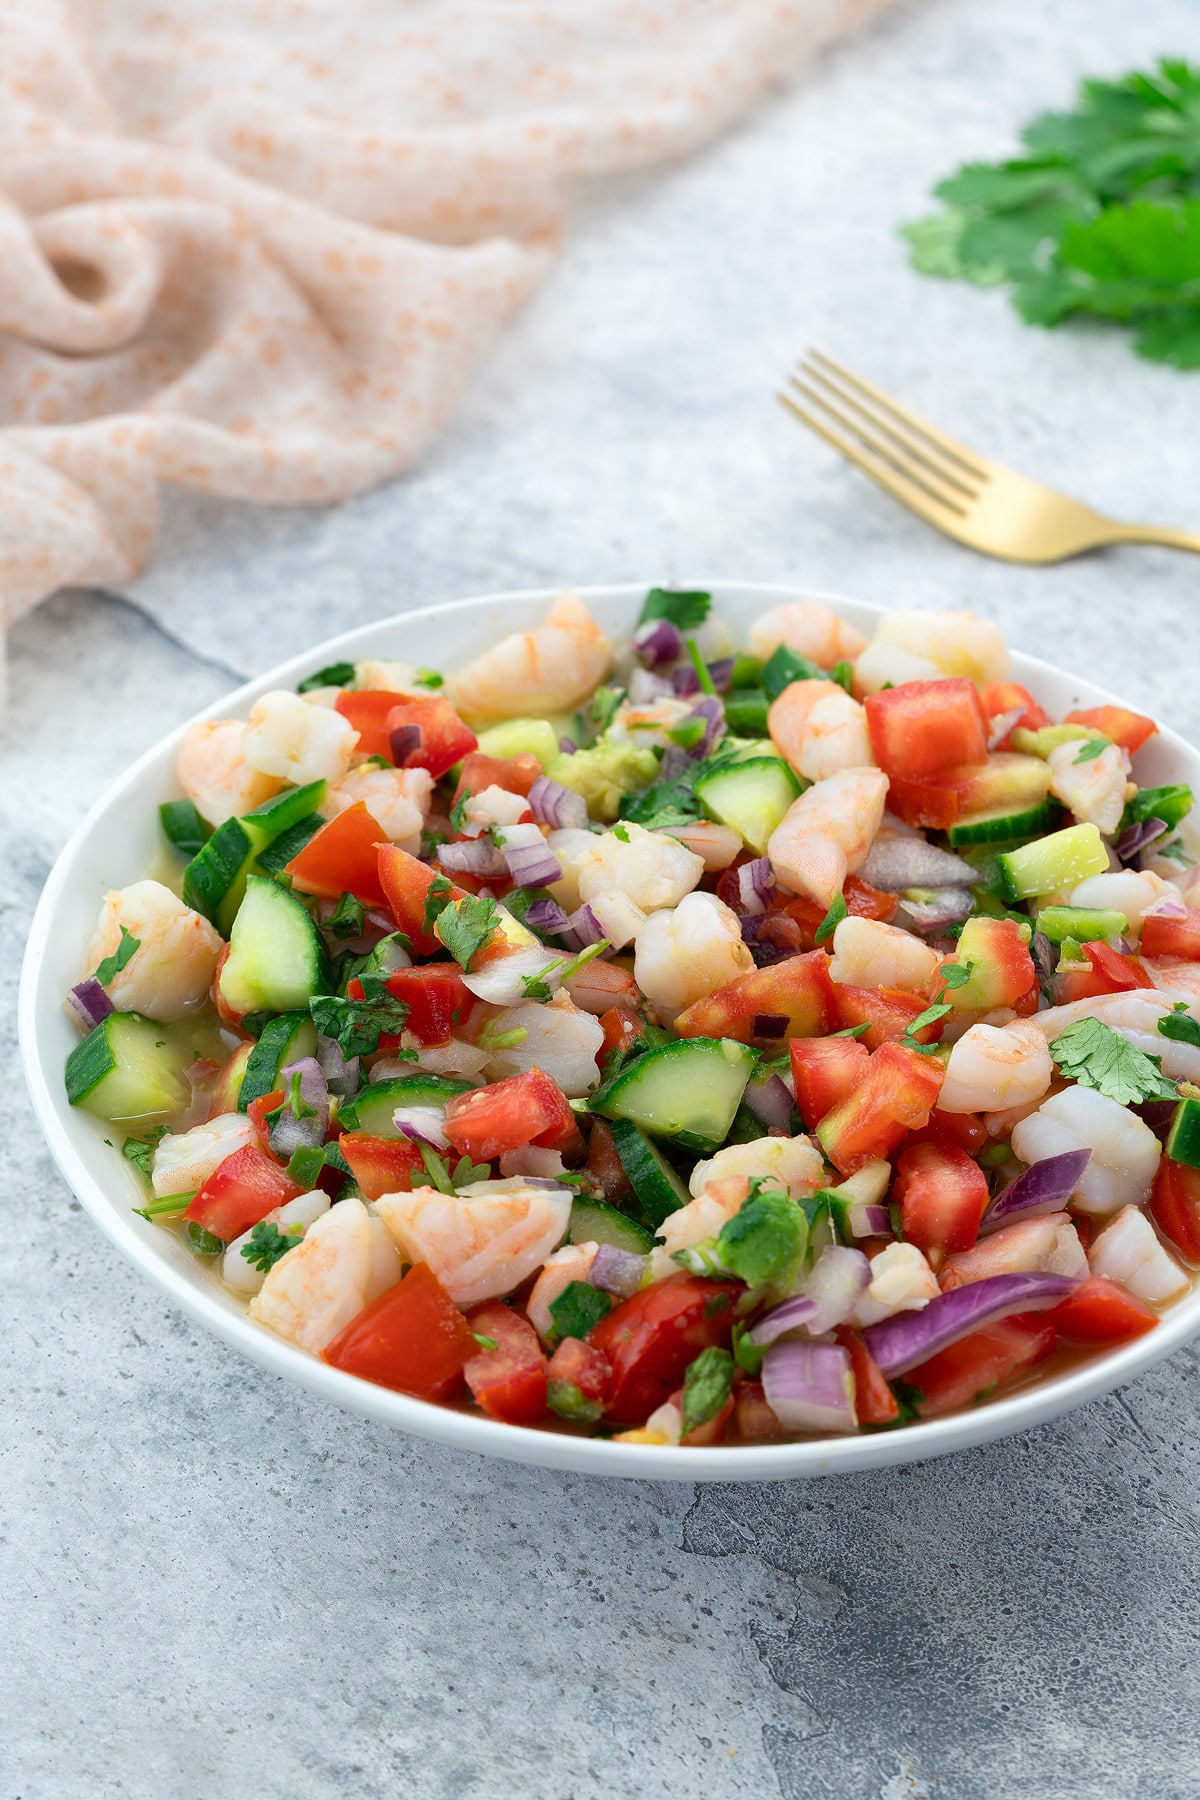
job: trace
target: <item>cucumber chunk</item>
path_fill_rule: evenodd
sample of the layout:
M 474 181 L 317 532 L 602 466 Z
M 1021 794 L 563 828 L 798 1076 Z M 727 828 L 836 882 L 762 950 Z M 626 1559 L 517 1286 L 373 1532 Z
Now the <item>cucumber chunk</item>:
M 963 820 L 950 826 L 948 835 L 951 846 L 958 847 L 997 843 L 1009 846 L 1043 835 L 1053 828 L 1062 810 L 1052 798 L 1047 799 L 1035 805 L 1017 808 L 1004 808 Z
M 1124 914 L 1114 909 L 1096 909 L 1062 906 L 1050 906 L 1037 911 L 1036 928 L 1053 943 L 1061 944 L 1069 938 L 1080 943 L 1110 939 L 1125 934 L 1129 928 L 1129 921 Z
M 338 1113 L 339 1130 L 359 1131 L 382 1137 L 396 1138 L 400 1136 L 393 1119 L 395 1108 L 402 1106 L 430 1106 L 444 1108 L 449 1099 L 470 1089 L 471 1083 L 431 1074 L 416 1073 L 412 1075 L 373 1083 L 340 1105 Z
M 317 1041 L 316 1030 L 308 1013 L 289 1012 L 272 1019 L 264 1028 L 250 1053 L 238 1097 L 238 1111 L 246 1112 L 251 1102 L 275 1091 L 280 1085 L 280 1071 L 291 1063 L 315 1053 Z
M 589 1196 L 580 1195 L 573 1201 L 568 1228 L 568 1241 L 574 1244 L 593 1242 L 600 1245 L 607 1245 L 639 1255 L 647 1255 L 654 1247 L 654 1236 L 641 1225 L 603 1200 Z
M 558 734 L 546 719 L 519 718 L 504 721 L 478 733 L 478 750 L 501 760 L 511 760 L 522 754 L 530 754 L 536 757 L 543 768 L 559 754 Z
M 273 797 L 246 815 L 225 821 L 199 850 L 184 872 L 183 896 L 187 904 L 211 920 L 228 937 L 245 891 L 248 874 L 260 872 L 259 856 L 280 837 L 311 816 L 324 798 L 326 782 L 317 781 Z
M 799 780 L 786 762 L 776 756 L 756 756 L 750 759 L 725 766 L 696 782 L 695 791 L 708 816 L 738 832 L 756 855 L 764 854 L 769 838 L 802 790 Z
M 66 1063 L 65 1080 L 69 1102 L 110 1121 L 159 1119 L 177 1112 L 188 1102 L 189 1088 L 184 1073 L 188 1053 L 164 1037 L 162 1025 L 134 1013 L 113 1012 L 73 1049 Z
M 1168 1158 L 1200 1169 L 1200 1101 L 1190 1098 L 1183 1098 L 1178 1104 L 1174 1112 L 1165 1148 Z
M 246 880 L 246 892 L 231 929 L 229 954 L 218 976 L 221 997 L 232 1013 L 306 1011 L 310 997 L 329 990 L 330 976 L 328 953 L 310 915 L 298 899 L 270 879 L 250 873 Z
M 1106 872 L 1109 866 L 1108 850 L 1097 827 L 1091 823 L 1072 826 L 998 856 L 997 863 L 1005 899 L 1012 903 L 1052 892 L 1059 888 L 1076 884 L 1093 875 Z
M 670 1138 L 687 1148 L 706 1152 L 723 1144 L 757 1059 L 752 1048 L 730 1039 L 694 1038 L 673 1042 L 638 1058 L 599 1090 L 589 1103 L 589 1111 L 611 1120 L 628 1120 L 650 1135 Z
M 671 1213 L 689 1203 L 691 1195 L 680 1177 L 659 1151 L 633 1123 L 623 1117 L 612 1120 L 610 1127 L 618 1156 L 645 1216 L 657 1226 Z

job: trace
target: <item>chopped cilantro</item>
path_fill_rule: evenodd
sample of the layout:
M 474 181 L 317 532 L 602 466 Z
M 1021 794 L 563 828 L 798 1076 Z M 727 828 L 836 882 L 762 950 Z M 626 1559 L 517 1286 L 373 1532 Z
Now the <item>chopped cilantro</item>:
M 612 827 L 612 835 L 621 842 L 627 844 L 631 842 L 629 832 L 625 824 L 619 822 Z
M 423 667 L 418 670 L 414 679 L 414 685 L 430 690 L 440 690 L 445 684 L 445 678 L 441 673 L 433 669 Z
M 1086 741 L 1072 760 L 1075 765 L 1084 764 L 1098 758 L 1109 746 L 1110 740 L 1103 737 L 1097 737 Z
M 871 1028 L 872 1021 L 866 1020 L 854 1026 L 842 1029 L 829 1035 L 837 1037 L 844 1037 L 855 1039 L 865 1035 Z
M 602 735 L 607 730 L 626 695 L 626 689 L 602 685 L 595 692 L 591 702 L 590 715 L 598 734 Z
M 320 669 L 297 684 L 297 692 L 302 694 L 317 689 L 326 687 L 347 688 L 353 684 L 356 673 L 354 664 L 349 662 L 338 662 Z
M 190 1247 L 198 1254 L 212 1256 L 219 1254 L 225 1247 L 224 1240 L 209 1232 L 196 1221 L 188 1221 L 186 1225 L 186 1236 Z
M 669 829 L 690 824 L 702 816 L 702 807 L 693 792 L 691 779 L 655 783 L 639 794 L 626 796 L 622 803 L 622 815 L 628 822 L 641 824 L 648 829 Z
M 153 1127 L 141 1138 L 130 1137 L 125 1139 L 122 1146 L 122 1153 L 125 1158 L 135 1164 L 148 1179 L 151 1175 L 154 1150 L 168 1130 L 166 1124 Z
M 449 903 L 453 885 L 445 875 L 439 874 L 434 877 L 426 892 L 424 908 L 423 930 L 428 934 L 432 933 L 435 925 L 442 912 Z
M 361 901 L 351 892 L 345 891 L 341 895 L 335 910 L 326 922 L 326 928 L 335 939 L 343 939 L 362 935 L 364 920 L 364 910 Z
M 716 695 L 716 689 L 707 665 L 694 638 L 689 635 L 685 641 L 687 653 L 694 669 L 701 692 L 710 697 Z
M 492 939 L 499 923 L 499 909 L 493 899 L 470 895 L 444 907 L 437 918 L 438 935 L 442 943 L 463 969 L 468 968 L 473 956 Z
M 266 1123 L 272 1128 L 286 1112 L 298 1121 L 316 1115 L 316 1109 L 305 1101 L 301 1093 L 301 1075 L 299 1070 L 294 1070 L 291 1076 L 284 1101 L 278 1106 L 263 1115 Z
M 346 1058 L 372 1053 L 378 1049 L 381 1035 L 400 1036 L 408 1016 L 408 1005 L 391 994 L 382 975 L 365 970 L 357 977 L 363 988 L 363 999 L 334 996 L 314 996 L 309 1003 L 310 1014 L 319 1033 L 336 1041 Z
M 1131 1105 L 1150 1099 L 1177 1098 L 1176 1085 L 1162 1076 L 1160 1058 L 1140 1051 L 1117 1032 L 1095 1018 L 1085 1018 L 1068 1027 L 1050 1046 L 1051 1055 L 1064 1075 L 1082 1085 L 1092 1087 L 1122 1105 Z
M 585 1339 L 590 1331 L 611 1310 L 613 1302 L 609 1295 L 585 1282 L 572 1280 L 549 1306 L 557 1336 L 561 1339 L 569 1337 Z
M 1167 1038 L 1200 1047 L 1200 1024 L 1189 1015 L 1186 1002 L 1177 1002 L 1170 1013 L 1160 1018 L 1157 1027 L 1160 1034 Z
M 491 1173 L 490 1163 L 474 1164 L 467 1155 L 460 1157 L 451 1170 L 446 1159 L 428 1145 L 421 1144 L 417 1146 L 424 1167 L 432 1185 L 445 1194 L 454 1195 L 458 1189 L 488 1178 Z
M 610 947 L 608 939 L 601 939 L 583 950 L 566 963 L 561 956 L 536 974 L 522 978 L 525 998 L 541 1001 L 549 1000 L 552 992 L 547 978 L 555 973 L 555 986 L 559 986 Z
M 265 1272 L 269 1271 L 285 1255 L 302 1241 L 303 1233 L 281 1233 L 274 1222 L 262 1221 L 254 1226 L 248 1243 L 242 1246 L 241 1255 L 255 1267 Z
M 711 594 L 701 591 L 676 591 L 654 587 L 648 593 L 638 620 L 639 627 L 657 619 L 667 619 L 683 633 L 695 630 L 705 621 L 711 609 Z
M 829 672 L 829 679 L 839 684 L 848 694 L 852 694 L 853 686 L 853 667 L 851 663 L 843 660 L 835 664 Z
M 848 916 L 848 909 L 843 893 L 839 891 L 814 935 L 814 945 L 821 946 L 833 936 L 838 924 Z
M 470 790 L 464 789 L 462 793 L 452 806 L 448 815 L 451 826 L 456 833 L 460 833 L 464 830 L 468 803 L 472 797 Z
M 793 682 L 810 679 L 828 680 L 825 670 L 807 657 L 799 654 L 781 642 L 764 663 L 761 674 L 761 683 L 771 700 L 776 699 Z
M 130 934 L 125 925 L 120 924 L 120 940 L 116 951 L 99 963 L 95 971 L 95 978 L 103 986 L 111 983 L 126 966 L 140 947 L 140 940 Z
M 473 1333 L 475 1340 L 481 1349 L 488 1351 L 495 1351 L 499 1347 L 496 1339 L 485 1334 Z
M 732 1345 L 734 1360 L 741 1369 L 755 1379 L 760 1375 L 767 1348 L 756 1344 L 751 1339 L 749 1326 L 735 1321 L 732 1330 Z
M 686 751 L 694 749 L 704 738 L 708 729 L 708 721 L 699 717 L 685 717 L 677 724 L 666 728 L 664 734 L 671 743 Z
M 684 1378 L 682 1431 L 684 1436 L 713 1419 L 728 1402 L 731 1392 L 735 1361 L 729 1351 L 716 1347 L 709 1347 L 701 1352 L 688 1367 Z
M 550 1409 L 563 1419 L 575 1423 L 593 1423 L 599 1419 L 603 1410 L 600 1402 L 587 1397 L 574 1382 L 552 1379 L 547 1384 L 546 1400 Z
M 969 981 L 975 966 L 973 960 L 962 963 L 951 961 L 943 963 L 939 971 L 939 976 L 947 989 L 955 990 L 964 987 Z

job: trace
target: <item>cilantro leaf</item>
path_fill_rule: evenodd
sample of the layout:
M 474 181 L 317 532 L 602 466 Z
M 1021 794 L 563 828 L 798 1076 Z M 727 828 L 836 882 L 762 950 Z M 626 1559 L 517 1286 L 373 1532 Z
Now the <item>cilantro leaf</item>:
M 441 689 L 445 684 L 445 678 L 440 672 L 431 668 L 423 667 L 418 670 L 414 679 L 414 685 L 433 691 Z
M 140 940 L 129 933 L 125 925 L 120 924 L 120 940 L 116 951 L 101 961 L 95 971 L 95 978 L 103 986 L 110 984 L 125 967 L 140 947 Z
M 716 1417 L 730 1397 L 735 1362 L 729 1351 L 716 1347 L 709 1347 L 701 1352 L 688 1367 L 684 1378 L 682 1431 L 685 1437 L 692 1431 Z
M 809 658 L 797 653 L 781 642 L 764 664 L 761 673 L 761 684 L 771 700 L 776 699 L 788 686 L 797 681 L 811 679 L 828 680 L 826 671 Z
M 585 1339 L 590 1331 L 611 1310 L 613 1302 L 609 1295 L 585 1282 L 572 1280 L 549 1306 L 557 1336 L 561 1339 L 569 1337 Z
M 819 947 L 832 938 L 838 924 L 848 916 L 848 909 L 843 893 L 839 890 L 814 935 L 814 944 Z
M 954 990 L 964 987 L 969 981 L 975 965 L 969 959 L 965 964 L 954 961 L 943 963 L 938 973 L 946 988 Z
M 341 895 L 334 911 L 325 923 L 325 929 L 336 939 L 356 937 L 362 934 L 364 919 L 364 909 L 361 901 L 351 892 L 345 891 Z
M 626 695 L 626 689 L 602 685 L 593 694 L 591 705 L 591 718 L 599 735 L 607 730 Z
M 470 790 L 464 789 L 462 793 L 452 806 L 448 815 L 451 826 L 456 833 L 460 833 L 464 830 L 467 804 L 472 797 Z
M 135 1164 L 148 1180 L 151 1175 L 154 1150 L 168 1130 L 166 1124 L 153 1127 L 141 1138 L 130 1137 L 125 1139 L 122 1146 L 122 1153 L 125 1158 Z
M 263 1221 L 254 1226 L 249 1242 L 242 1246 L 241 1255 L 255 1267 L 267 1273 L 285 1255 L 302 1241 L 303 1233 L 281 1233 L 274 1222 Z
M 263 1115 L 266 1123 L 273 1128 L 285 1113 L 289 1113 L 297 1121 L 316 1116 L 316 1109 L 305 1101 L 301 1093 L 301 1074 L 299 1070 L 294 1070 L 291 1076 L 285 1098 L 278 1106 Z
M 711 594 L 703 591 L 677 591 L 656 587 L 648 592 L 638 622 L 640 626 L 658 619 L 667 619 L 683 633 L 694 630 L 704 622 L 711 609 Z
M 346 1058 L 372 1053 L 378 1049 L 381 1035 L 400 1036 L 410 1011 L 408 1005 L 390 993 L 382 975 L 364 970 L 357 978 L 363 989 L 362 999 L 332 995 L 315 996 L 309 1000 L 310 1014 L 319 1033 L 336 1041 Z
M 327 687 L 346 688 L 352 685 L 356 677 L 355 664 L 343 661 L 329 665 L 313 673 L 297 684 L 297 692 L 303 694 L 316 689 Z
M 829 1035 L 836 1037 L 844 1037 L 852 1039 L 857 1039 L 863 1036 L 871 1029 L 872 1021 L 865 1020 L 854 1026 L 845 1028 Z
M 1138 1050 L 1117 1032 L 1094 1018 L 1085 1018 L 1068 1027 L 1050 1046 L 1052 1057 L 1064 1075 L 1082 1085 L 1092 1087 L 1122 1105 L 1131 1105 L 1150 1099 L 1177 1098 L 1177 1086 L 1162 1075 L 1161 1059 Z
M 447 950 L 464 969 L 468 967 L 473 956 L 492 939 L 499 923 L 500 913 L 494 899 L 471 895 L 459 901 L 446 905 L 437 917 L 438 936 Z
M 1200 1047 L 1200 1024 L 1189 1015 L 1186 1002 L 1177 1002 L 1171 1013 L 1160 1018 L 1157 1027 L 1160 1034 L 1167 1038 Z
M 1094 738 L 1086 741 L 1072 760 L 1075 765 L 1084 764 L 1098 758 L 1109 745 L 1109 740 L 1105 738 Z
M 626 796 L 621 807 L 622 816 L 630 822 L 640 824 L 648 829 L 680 827 L 692 823 L 702 816 L 702 808 L 693 790 L 692 780 L 681 780 L 655 783 L 639 794 Z
M 952 1005 L 945 1003 L 933 1003 L 913 1018 L 909 1023 L 899 1041 L 905 1047 L 924 1053 L 931 1053 L 936 1049 L 936 1045 L 915 1042 L 915 1034 L 922 1029 L 938 1022 L 951 1014 L 954 1009 Z
M 424 908 L 423 930 L 427 934 L 433 933 L 435 925 L 442 912 L 449 903 L 453 885 L 445 875 L 438 874 L 434 878 L 426 892 Z

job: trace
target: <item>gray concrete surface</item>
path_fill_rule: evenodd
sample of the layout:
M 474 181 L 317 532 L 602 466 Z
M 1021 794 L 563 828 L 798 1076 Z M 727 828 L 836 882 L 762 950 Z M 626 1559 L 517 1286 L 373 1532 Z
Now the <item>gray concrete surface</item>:
M 587 1481 L 452 1455 L 325 1409 L 199 1336 L 107 1248 L 58 1179 L 29 1119 L 6 1015 L 3 1044 L 12 1124 L 6 1137 L 0 1496 L 0 1800 L 413 1797 L 425 1800 L 748 1795 L 893 1800 L 1197 1795 L 1197 1357 L 1188 1353 L 1061 1424 L 924 1467 L 804 1485 L 696 1489 Z M 1003 621 L 1014 643 L 1071 663 L 1196 735 L 1197 563 L 1135 550 L 1039 573 L 981 562 L 910 521 L 791 425 L 768 398 L 781 367 L 810 340 L 845 354 L 978 444 L 1131 516 L 1197 524 L 1196 422 L 1200 381 L 1139 363 L 1117 336 L 1022 329 L 999 297 L 917 280 L 893 233 L 957 159 L 1004 152 L 1018 120 L 1067 97 L 1080 71 L 1123 69 L 1160 52 L 1200 54 L 1195 0 L 930 0 L 907 7 L 695 163 L 584 199 L 560 269 L 485 373 L 449 436 L 413 478 L 329 514 L 269 513 L 172 498 L 156 567 L 126 596 L 64 595 L 11 633 L 13 703 L 0 780 L 2 980 L 12 987 L 31 903 L 55 852 L 88 803 L 137 751 L 241 676 L 328 632 L 410 604 L 503 585 L 718 574 L 794 578 L 888 602 L 967 603 Z

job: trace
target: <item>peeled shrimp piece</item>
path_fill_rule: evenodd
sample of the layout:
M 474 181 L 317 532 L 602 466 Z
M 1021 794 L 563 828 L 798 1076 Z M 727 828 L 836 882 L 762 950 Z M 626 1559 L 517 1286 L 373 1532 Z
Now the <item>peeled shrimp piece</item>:
M 244 755 L 245 724 L 240 719 L 197 723 L 188 729 L 179 753 L 177 771 L 184 792 L 204 819 L 215 828 L 229 819 L 247 813 L 279 792 L 283 782 L 251 765 Z
M 818 602 L 801 600 L 778 605 L 759 617 L 750 627 L 748 645 L 751 655 L 764 660 L 781 644 L 825 667 L 831 667 L 839 661 L 852 660 L 866 647 L 867 639 L 859 629 Z
M 792 804 L 768 841 L 767 853 L 777 878 L 792 890 L 809 896 L 828 908 L 850 874 L 860 869 L 881 822 L 889 782 L 882 770 L 866 767 L 831 776 L 813 785 Z
M 1074 907 L 1116 910 L 1125 915 L 1133 932 L 1139 930 L 1144 911 L 1165 894 L 1177 892 L 1170 883 L 1148 871 L 1141 872 L 1127 869 L 1089 877 L 1070 890 L 1068 904 Z
M 1011 657 L 1000 627 L 965 610 L 937 611 L 901 610 L 885 614 L 880 620 L 871 643 L 856 664 L 856 679 L 866 691 L 875 691 L 887 680 L 897 681 L 896 675 L 880 673 L 888 663 L 887 651 L 897 651 L 931 665 L 935 676 L 967 677 L 981 684 L 1005 679 L 1011 671 Z M 927 678 L 907 674 L 905 680 Z
M 675 907 L 695 888 L 705 870 L 703 860 L 675 839 L 631 823 L 623 823 L 616 829 L 593 838 L 576 862 L 576 879 L 581 900 L 587 902 L 609 888 L 618 888 L 643 911 Z
M 261 1142 L 254 1124 L 246 1115 L 234 1112 L 220 1115 L 179 1134 L 167 1134 L 159 1141 L 153 1153 L 152 1186 L 156 1197 L 196 1192 L 222 1162 L 240 1148 L 256 1146 Z
M 427 1262 L 456 1304 L 464 1308 L 512 1291 L 537 1270 L 561 1243 L 568 1226 L 572 1195 L 566 1188 L 556 1193 L 516 1178 L 479 1182 L 450 1196 L 428 1187 L 381 1197 L 375 1206 L 405 1262 Z
M 523 820 L 530 811 L 527 799 L 496 784 L 492 784 L 467 798 L 463 816 L 463 836 L 477 838 L 490 828 L 514 825 Z
M 1035 1103 L 1049 1089 L 1055 1070 L 1044 1033 L 1026 1021 L 1017 1021 L 1000 1028 L 982 1023 L 973 1024 L 952 1046 L 937 1104 L 940 1111 L 949 1113 L 998 1112 Z
M 308 705 L 299 694 L 277 689 L 263 696 L 250 711 L 242 752 L 253 767 L 298 786 L 323 779 L 330 783 L 339 783 L 349 769 L 359 734 L 345 717 L 333 709 Z
M 570 711 L 591 694 L 611 666 L 613 647 L 578 596 L 568 591 L 555 598 L 542 624 L 526 632 L 509 634 L 466 666 L 449 683 L 449 696 L 459 712 L 479 721 Z
M 743 850 L 743 841 L 740 835 L 729 827 L 708 820 L 698 820 L 690 824 L 666 829 L 655 826 L 655 831 L 674 839 L 702 860 L 705 872 L 710 873 L 722 871 L 734 863 Z
M 695 1002 L 754 968 L 753 958 L 742 938 L 738 916 L 715 895 L 704 892 L 689 893 L 674 910 L 653 912 L 638 934 L 634 970 L 637 986 L 666 1022 Z
M 768 731 L 775 745 L 790 764 L 806 781 L 817 782 L 845 770 L 875 765 L 864 708 L 835 681 L 806 680 L 793 682 L 773 701 L 768 712 Z
M 1085 1276 L 1088 1272 L 1088 1260 L 1074 1225 L 1065 1212 L 1014 1222 L 983 1238 L 969 1250 L 947 1256 L 942 1273 L 943 1289 L 970 1284 L 993 1276 L 1029 1272 L 1044 1272 L 1068 1276 Z
M 917 1246 L 903 1241 L 888 1245 L 870 1261 L 870 1283 L 855 1305 L 850 1319 L 854 1326 L 863 1328 L 901 1311 L 922 1309 L 940 1293 L 937 1279 L 927 1259 Z
M 1141 1203 L 1148 1197 L 1161 1153 L 1157 1137 L 1140 1118 L 1097 1090 L 1077 1085 L 1050 1096 L 1042 1105 L 1014 1128 L 1011 1141 L 1015 1156 L 1029 1164 L 1084 1147 L 1092 1151 L 1091 1160 L 1076 1188 L 1074 1203 L 1079 1210 L 1094 1214 L 1110 1214 L 1127 1202 Z
M 402 661 L 391 659 L 364 659 L 355 664 L 354 689 L 384 691 L 417 698 L 428 698 L 431 690 L 418 682 L 419 670 L 414 666 Z
M 1160 1034 L 1158 1021 L 1172 1010 L 1173 1000 L 1171 994 L 1139 989 L 1130 992 L 1098 996 L 1047 1010 L 1031 1017 L 1026 1028 L 1036 1030 L 1051 1043 L 1070 1026 L 1085 1018 L 1094 1017 L 1144 1052 L 1162 1058 L 1163 1072 L 1171 1079 L 1200 1080 L 1200 1047 Z M 1193 1017 L 1200 1011 L 1200 1006 L 1194 1000 L 1190 1008 Z M 1182 967 L 1200 972 L 1200 966 L 1193 963 Z M 1147 962 L 1146 966 L 1153 979 L 1155 970 Z
M 1189 1286 L 1188 1277 L 1159 1240 L 1148 1218 L 1136 1205 L 1125 1206 L 1094 1240 L 1088 1258 L 1092 1273 L 1116 1281 L 1138 1298 L 1151 1304 L 1160 1304 L 1183 1292 Z
M 388 841 L 415 855 L 418 851 L 425 818 L 428 814 L 433 786 L 432 776 L 424 769 L 393 769 L 363 768 L 352 771 L 327 790 L 325 798 L 318 810 L 323 818 L 331 819 L 360 802 L 364 803 Z
M 1116 831 L 1123 813 L 1128 779 L 1124 754 L 1117 745 L 1109 744 L 1099 755 L 1082 762 L 1077 761 L 1082 746 L 1078 740 L 1056 746 L 1047 758 L 1051 773 L 1050 790 L 1072 813 L 1079 822 L 1095 824 L 1101 832 L 1110 835 Z
M 1165 997 L 1173 1001 L 1180 1000 L 1188 1001 L 1190 1010 L 1196 1011 L 1196 1002 L 1200 1001 L 1200 963 L 1192 961 L 1175 961 L 1165 958 L 1146 958 L 1144 966 L 1156 989 Z
M 573 1281 L 586 1282 L 598 1248 L 595 1242 L 563 1246 L 549 1257 L 529 1294 L 525 1307 L 526 1315 L 543 1341 L 547 1342 L 555 1331 L 555 1323 L 549 1307 Z
M 547 890 L 553 899 L 569 913 L 577 909 L 581 902 L 579 890 L 579 868 L 581 860 L 597 842 L 596 834 L 579 827 L 553 829 L 547 836 L 547 846 L 554 854 L 562 871 L 561 879 L 549 885 Z
M 435 1074 L 459 1077 L 474 1081 L 479 1079 L 487 1065 L 490 1053 L 463 1039 L 453 1037 L 446 1045 L 426 1046 L 411 1033 L 406 1031 L 401 1036 L 401 1049 L 415 1052 L 416 1062 L 403 1062 L 394 1058 L 384 1058 L 372 1065 L 371 1080 L 377 1081 L 411 1075 L 416 1068 Z
M 597 1018 L 575 1006 L 563 989 L 548 1003 L 529 1001 L 499 1012 L 488 1031 L 495 1039 L 518 1029 L 526 1033 L 521 1043 L 490 1052 L 487 1066 L 489 1079 L 494 1082 L 537 1067 L 554 1080 L 568 1098 L 582 1098 L 600 1079 L 597 1059 L 604 1045 L 604 1031 Z M 552 962 L 555 954 L 547 949 L 546 960 Z
M 334 1205 L 311 1225 L 299 1246 L 278 1261 L 268 1273 L 260 1291 L 250 1303 L 250 1316 L 316 1356 L 367 1305 L 372 1269 L 372 1236 L 370 1215 L 361 1199 L 351 1198 Z
M 693 1197 L 699 1197 L 715 1184 L 725 1182 L 731 1177 L 744 1178 L 748 1194 L 750 1178 L 762 1178 L 772 1186 L 785 1189 L 792 1199 L 804 1198 L 824 1185 L 824 1160 L 807 1136 L 792 1138 L 767 1137 L 727 1146 L 710 1158 L 695 1165 L 689 1179 L 689 1187 Z
M 838 924 L 833 935 L 833 958 L 829 968 L 830 978 L 836 982 L 866 988 L 891 987 L 918 993 L 925 993 L 940 962 L 937 953 L 912 933 L 879 921 L 857 917 L 847 917 Z
M 264 1283 L 268 1271 L 259 1268 L 241 1253 L 251 1243 L 253 1227 L 229 1243 L 221 1260 L 221 1277 L 228 1287 L 247 1297 L 259 1293 Z M 302 1236 L 316 1220 L 330 1210 L 330 1197 L 319 1190 L 312 1190 L 271 1211 L 263 1222 L 275 1225 L 283 1235 Z M 395 1278 L 399 1279 L 398 1269 Z
M 605 734 L 614 741 L 625 741 L 666 750 L 670 742 L 666 735 L 668 729 L 677 725 L 694 710 L 694 700 L 665 696 L 638 706 L 627 702 L 618 708 Z
M 668 1216 L 659 1227 L 656 1235 L 662 1241 L 651 1253 L 648 1271 L 650 1280 L 656 1282 L 678 1273 L 681 1267 L 674 1259 L 676 1253 L 719 1234 L 726 1222 L 738 1212 L 746 1196 L 746 1184 L 742 1179 L 722 1183 L 718 1189 L 711 1188 Z
M 202 1004 L 208 995 L 223 942 L 214 927 L 158 881 L 145 880 L 107 894 L 87 951 L 87 968 L 92 969 L 119 949 L 122 925 L 140 944 L 120 972 L 104 986 L 116 1010 L 137 1012 L 162 1023 L 183 1018 Z

